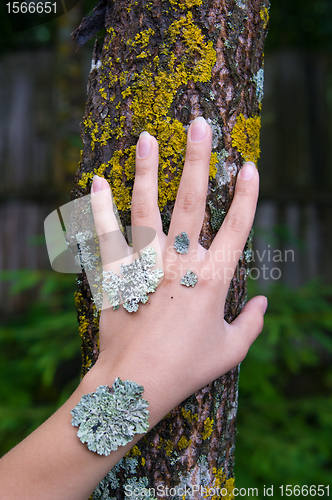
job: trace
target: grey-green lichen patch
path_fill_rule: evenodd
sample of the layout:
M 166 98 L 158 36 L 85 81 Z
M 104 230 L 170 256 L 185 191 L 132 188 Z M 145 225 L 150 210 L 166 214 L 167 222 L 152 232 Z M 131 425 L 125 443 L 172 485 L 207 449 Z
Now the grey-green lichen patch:
M 186 254 L 188 251 L 190 240 L 186 232 L 182 232 L 181 234 L 175 237 L 174 247 L 177 252 L 181 254 Z
M 217 152 L 217 158 L 218 160 L 216 164 L 217 172 L 215 176 L 216 181 L 217 181 L 219 186 L 221 187 L 225 185 L 230 182 L 232 177 L 236 175 L 237 169 L 235 164 L 231 164 L 226 162 L 227 158 L 228 158 L 229 154 L 225 149 L 220 150 L 222 151 Z
M 71 422 L 73 426 L 78 427 L 77 435 L 82 443 L 86 443 L 89 450 L 95 452 L 100 455 L 108 456 L 111 452 L 132 441 L 135 434 L 147 432 L 149 427 L 148 420 L 149 416 L 148 403 L 145 399 L 140 398 L 145 388 L 136 383 L 128 380 L 123 382 L 118 378 L 116 378 L 111 389 L 106 385 L 99 386 L 95 392 L 83 395 L 80 401 L 71 412 L 73 418 Z
M 127 496 L 133 500 L 140 500 L 144 499 L 151 500 L 156 500 L 155 496 L 152 493 L 153 489 L 148 487 L 148 478 L 144 476 L 144 477 L 137 478 L 135 477 L 127 479 L 127 480 L 124 486 L 125 490 Z
M 210 209 L 211 216 L 210 221 L 210 223 L 212 230 L 217 231 L 219 230 L 223 222 L 226 215 L 226 211 L 222 209 L 218 208 L 215 207 L 211 201 L 208 202 Z
M 246 8 L 246 5 L 244 1 L 242 0 L 236 0 L 236 4 L 239 8 L 244 9 Z
M 213 91 L 212 88 L 209 93 L 210 100 L 214 101 L 216 99 L 216 95 Z
M 222 129 L 217 119 L 212 119 L 208 118 L 207 121 L 210 126 L 212 130 L 212 149 L 216 149 L 219 145 L 219 141 L 222 139 Z
M 96 268 L 98 264 L 99 260 L 99 255 L 97 251 L 93 233 L 88 230 L 86 231 L 81 231 L 76 233 L 76 238 L 78 245 L 78 253 L 75 257 L 75 261 L 77 266 L 82 266 L 86 272 Z
M 111 481 L 115 484 L 110 478 L 112 471 L 102 480 L 94 491 L 92 496 L 93 500 L 116 500 L 116 497 L 110 497 L 109 490 L 108 486 L 110 485 Z M 116 488 L 119 486 L 119 482 L 117 479 L 117 486 L 112 486 L 112 488 Z
M 252 261 L 252 256 L 253 258 L 252 251 L 252 246 L 254 231 L 253 227 L 250 232 L 247 240 L 245 246 L 243 253 L 244 258 L 247 265 Z
M 129 474 L 136 474 L 138 465 L 138 461 L 137 458 L 125 456 L 118 462 L 99 484 L 95 490 L 93 494 L 93 500 L 116 500 L 115 498 L 110 496 L 110 490 L 119 488 L 120 482 L 118 475 L 120 470 L 126 480 L 128 475 Z
M 189 270 L 187 270 L 186 274 L 183 276 L 180 283 L 185 286 L 190 287 L 190 286 L 194 287 L 197 283 L 198 279 L 197 275 L 193 272 Z
M 121 264 L 120 269 L 122 276 L 118 275 L 112 271 L 103 271 L 103 289 L 108 295 L 109 301 L 113 309 L 117 309 L 122 302 L 124 307 L 129 312 L 137 312 L 140 302 L 145 304 L 148 300 L 148 293 L 154 293 L 160 281 L 164 274 L 162 269 L 150 269 L 155 265 L 157 254 L 153 248 L 147 247 L 143 251 L 141 256 L 129 265 Z
M 229 421 L 236 417 L 238 405 L 236 401 L 230 403 L 231 408 L 227 416 L 227 420 Z
M 261 103 L 263 98 L 264 92 L 264 70 L 262 67 L 252 78 L 256 86 L 256 96 L 258 100 L 259 104 Z
M 116 489 L 119 487 L 120 483 L 119 479 L 116 475 L 120 472 L 120 468 L 124 468 L 123 461 L 124 463 L 124 458 L 119 461 L 98 485 L 93 494 L 93 500 L 116 500 L 116 498 L 110 496 L 109 489 Z

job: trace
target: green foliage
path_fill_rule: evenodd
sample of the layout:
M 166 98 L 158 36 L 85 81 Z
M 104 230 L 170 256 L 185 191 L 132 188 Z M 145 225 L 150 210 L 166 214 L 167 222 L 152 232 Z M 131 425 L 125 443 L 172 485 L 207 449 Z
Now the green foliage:
M 264 484 L 268 486 L 293 485 L 330 484 L 332 464 L 331 438 L 332 432 L 332 333 L 332 286 L 326 286 L 317 279 L 298 289 L 293 289 L 283 285 L 275 285 L 268 293 L 269 304 L 263 331 L 251 348 L 241 367 L 239 392 L 238 431 L 236 447 L 236 487 L 258 487 L 261 499 Z M 250 296 L 260 292 L 250 283 Z M 274 493 L 273 499 L 281 498 L 277 489 Z
M 80 342 L 73 294 L 75 290 L 75 280 L 73 276 L 41 271 L 22 270 L 0 272 L 0 279 L 11 282 L 9 293 L 13 295 L 28 294 L 33 297 L 25 311 L 6 320 L 0 327 L 0 456 L 16 444 L 53 413 L 68 397 L 79 381 L 80 367 Z
M 332 4 L 331 0 L 271 0 L 270 19 L 269 32 L 266 43 L 266 51 L 284 47 L 294 47 L 308 50 L 332 50 Z

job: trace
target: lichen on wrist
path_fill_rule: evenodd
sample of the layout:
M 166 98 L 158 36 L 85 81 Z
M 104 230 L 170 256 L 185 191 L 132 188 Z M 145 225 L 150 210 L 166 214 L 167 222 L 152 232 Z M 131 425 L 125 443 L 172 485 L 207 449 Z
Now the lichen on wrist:
M 149 415 L 147 408 L 149 405 L 147 401 L 141 397 L 144 387 L 134 382 L 127 380 L 123 382 L 118 378 L 116 378 L 111 388 L 106 385 L 102 385 L 97 388 L 95 392 L 83 395 L 80 401 L 71 412 L 72 417 L 71 424 L 78 428 L 77 435 L 82 443 L 87 445 L 88 449 L 100 455 L 108 456 L 110 453 L 132 441 L 134 435 L 147 432 L 149 427 L 148 421 Z

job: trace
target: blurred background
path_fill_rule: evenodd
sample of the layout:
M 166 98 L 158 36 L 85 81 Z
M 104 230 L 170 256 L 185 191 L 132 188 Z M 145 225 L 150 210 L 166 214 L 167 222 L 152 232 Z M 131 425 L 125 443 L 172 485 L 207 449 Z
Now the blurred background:
M 259 293 L 267 294 L 269 300 L 264 329 L 241 366 L 235 472 L 237 487 L 258 487 L 262 499 L 263 486 L 274 486 L 273 498 L 281 498 L 280 485 L 329 485 L 332 494 L 332 186 L 332 3 L 328 0 L 271 0 L 270 25 L 265 54 L 265 92 L 262 109 L 261 156 L 258 165 L 261 177 L 261 189 L 253 242 L 253 260 L 248 284 L 249 296 Z M 81 144 L 79 125 L 83 117 L 93 42 L 89 42 L 78 51 L 71 39 L 71 34 L 94 5 L 94 1 L 84 0 L 66 14 L 46 24 L 12 34 L 2 2 L 0 12 L 0 229 L 0 456 L 7 451 L 35 428 L 65 400 L 77 384 L 80 373 L 80 345 L 74 300 L 75 276 L 55 273 L 50 269 L 43 233 L 44 219 L 51 211 L 70 200 L 70 192 L 80 156 Z

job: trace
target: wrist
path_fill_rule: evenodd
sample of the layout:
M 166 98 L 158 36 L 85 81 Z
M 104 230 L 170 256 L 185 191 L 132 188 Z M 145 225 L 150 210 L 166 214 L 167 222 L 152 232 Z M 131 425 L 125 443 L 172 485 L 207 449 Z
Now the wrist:
M 144 390 L 142 397 L 148 401 L 149 405 L 149 430 L 153 427 L 170 411 L 182 401 L 182 398 L 178 402 L 175 397 L 177 393 L 169 385 L 169 381 L 166 374 L 153 369 L 153 373 L 145 366 L 139 362 L 126 359 L 110 364 L 105 356 L 100 356 L 95 364 L 83 378 L 79 387 L 79 393 L 84 394 L 95 392 L 100 385 L 107 385 L 111 387 L 118 376 L 122 381 L 129 380 L 143 386 Z

